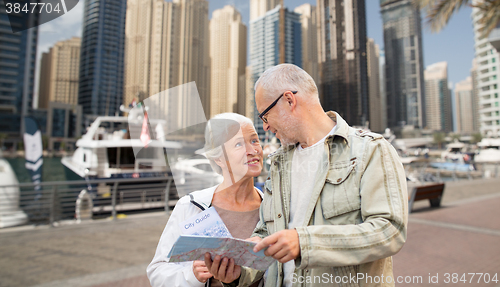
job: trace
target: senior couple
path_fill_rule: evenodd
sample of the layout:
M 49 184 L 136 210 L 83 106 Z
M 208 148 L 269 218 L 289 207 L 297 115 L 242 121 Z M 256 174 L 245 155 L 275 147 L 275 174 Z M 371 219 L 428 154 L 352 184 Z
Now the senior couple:
M 223 182 L 214 187 L 192 193 L 179 200 L 170 217 L 158 245 L 154 258 L 146 270 L 152 286 L 375 286 L 394 286 L 392 256 L 400 250 L 405 242 L 408 210 L 405 172 L 396 151 L 381 135 L 352 128 L 335 112 L 324 112 L 319 100 L 317 87 L 309 74 L 293 64 L 280 64 L 265 71 L 255 84 L 255 102 L 266 131 L 271 130 L 281 142 L 282 147 L 271 155 L 271 170 L 262 193 L 254 187 L 253 178 L 262 173 L 263 153 L 254 126 L 248 118 L 235 114 L 220 114 L 209 120 L 205 133 L 205 152 L 214 170 L 223 175 Z M 169 263 L 168 253 L 180 234 L 179 223 L 211 206 L 215 208 L 234 237 L 257 242 L 254 252 L 267 248 L 265 254 L 277 260 L 264 272 L 236 265 L 233 258 L 212 258 L 207 253 L 204 261 Z

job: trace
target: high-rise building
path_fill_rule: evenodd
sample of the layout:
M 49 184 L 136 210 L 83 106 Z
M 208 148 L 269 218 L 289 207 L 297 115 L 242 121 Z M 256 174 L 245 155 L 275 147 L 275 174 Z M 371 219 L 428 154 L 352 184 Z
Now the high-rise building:
M 250 0 L 250 21 L 253 21 L 265 15 L 267 11 L 274 9 L 276 6 L 280 4 L 280 0 Z
M 498 51 L 492 46 L 487 37 L 482 37 L 480 30 L 482 26 L 479 22 L 482 16 L 482 12 L 478 8 L 473 8 L 472 15 L 474 30 L 475 52 L 477 67 L 476 73 L 477 79 L 477 89 L 479 100 L 479 108 L 480 130 L 483 135 L 500 136 L 500 100 L 499 96 L 500 90 L 500 56 Z
M 265 13 L 265 15 L 250 22 L 250 62 L 252 73 L 252 84 L 255 83 L 260 76 L 266 69 L 281 63 L 280 59 L 282 56 L 280 53 L 280 36 L 284 36 L 284 53 L 284 63 L 291 63 L 302 67 L 302 47 L 301 32 L 302 28 L 300 20 L 300 14 L 288 10 L 284 7 L 284 22 L 285 24 L 284 35 L 280 35 L 280 31 L 279 26 L 281 5 Z M 264 141 L 265 135 L 262 122 L 258 117 L 258 113 L 254 104 L 254 123 L 260 138 Z
M 80 51 L 81 39 L 78 37 L 74 37 L 64 41 L 60 41 L 54 44 L 47 53 L 42 54 L 40 73 L 40 80 L 39 93 L 38 108 L 47 109 L 50 101 L 75 105 L 78 103 L 78 88 L 80 57 Z
M 477 62 L 475 58 L 474 58 L 472 62 L 471 74 L 472 96 L 472 118 L 473 130 L 476 132 L 480 132 L 480 119 L 479 110 L 480 106 L 479 99 L 479 94 L 477 78 Z
M 453 131 L 452 103 L 450 89 L 448 88 L 447 67 L 447 62 L 438 62 L 427 67 L 425 71 L 424 70 L 425 83 L 427 128 L 432 130 L 449 132 Z
M 319 42 L 321 70 L 321 76 L 320 99 L 325 110 L 336 110 L 349 124 L 364 126 L 370 117 L 369 112 L 366 43 L 367 36 L 366 31 L 365 0 L 318 0 L 318 4 Z
M 255 81 L 254 81 L 252 72 L 252 68 L 251 66 L 247 66 L 245 70 L 245 111 L 243 115 L 251 119 L 254 119 L 255 106 L 254 91 L 254 85 Z
M 173 81 L 174 85 L 180 85 L 194 81 L 198 90 L 204 111 L 207 118 L 210 114 L 210 66 L 209 43 L 209 28 L 208 9 L 209 3 L 205 0 L 174 0 L 174 5 L 178 5 L 178 15 L 179 21 L 175 21 L 176 29 L 174 26 L 175 36 L 172 41 L 181 44 L 174 49 L 178 49 L 179 56 L 173 59 L 175 65 L 179 66 L 178 73 L 178 78 L 177 82 Z M 190 107 L 190 103 L 185 103 L 186 110 Z
M 385 73 L 385 51 L 380 49 L 379 54 L 379 85 L 380 89 L 381 107 L 381 118 L 382 126 L 385 130 L 388 126 L 387 121 L 387 104 L 386 91 L 385 84 L 386 86 Z
M 385 116 L 385 112 L 382 108 L 382 100 L 380 92 L 380 78 L 379 71 L 380 67 L 379 60 L 379 46 L 375 44 L 374 39 L 368 38 L 367 43 L 367 66 L 369 89 L 369 112 L 370 116 L 369 121 L 369 128 L 373 131 L 379 132 L 383 132 L 385 128 L 383 124 L 383 117 Z
M 423 61 L 422 39 L 420 10 L 414 7 L 411 0 L 380 0 L 381 12 L 383 20 L 384 38 L 384 48 L 386 56 L 386 86 L 388 126 L 392 128 L 407 125 L 423 128 L 426 124 L 425 101 L 425 88 L 423 72 L 424 68 Z
M 210 117 L 220 113 L 228 112 L 245 113 L 245 80 L 247 35 L 246 31 L 246 27 L 242 22 L 241 14 L 232 6 L 226 5 L 221 9 L 215 10 L 212 15 L 209 26 L 210 32 L 211 82 Z
M 141 101 L 150 98 L 149 104 L 154 104 L 155 114 L 169 117 L 169 131 L 203 122 L 210 114 L 210 69 L 208 3 L 206 0 L 176 0 L 169 2 L 158 0 L 129 0 L 127 9 L 126 40 L 125 94 L 124 101 L 128 106 L 134 99 Z M 178 87 L 192 82 L 196 85 Z M 170 92 L 169 89 L 180 87 Z M 154 99 L 149 97 L 157 95 Z M 201 101 L 202 107 L 198 105 Z
M 126 1 L 118 0 L 102 0 L 100 1 L 85 1 L 81 50 L 80 63 L 78 102 L 82 107 L 82 112 L 87 118 L 102 115 L 113 115 L 119 112 L 119 108 L 123 101 L 123 77 L 125 34 Z
M 38 31 L 36 24 L 38 21 L 38 14 L 25 13 L 8 15 L 4 5 L 4 1 L 0 1 L 0 133 L 7 133 L 15 137 L 19 137 L 24 130 L 24 118 L 30 111 L 33 107 L 34 91 L 34 85 Z M 14 33 L 11 27 L 15 25 L 20 28 L 34 27 L 18 32 Z M 21 3 L 29 3 L 29 1 L 16 1 Z
M 466 79 L 462 81 L 455 84 L 455 111 L 457 127 L 456 126 L 456 131 L 460 133 L 465 133 L 470 134 L 474 132 L 473 123 L 473 104 L 472 85 L 472 81 L 471 77 L 467 77 Z
M 173 71 L 172 60 L 173 32 L 174 3 L 161 0 L 128 0 L 125 29 L 125 55 L 124 102 L 125 106 L 129 105 L 134 100 L 141 101 L 150 96 L 167 89 L 172 85 L 172 75 Z
M 302 35 L 302 68 L 313 78 L 318 86 L 320 80 L 319 75 L 318 38 L 317 36 L 318 32 L 318 22 L 316 12 L 316 7 L 310 4 L 306 3 L 306 4 L 301 5 L 294 9 L 294 13 L 295 12 L 301 15 Z

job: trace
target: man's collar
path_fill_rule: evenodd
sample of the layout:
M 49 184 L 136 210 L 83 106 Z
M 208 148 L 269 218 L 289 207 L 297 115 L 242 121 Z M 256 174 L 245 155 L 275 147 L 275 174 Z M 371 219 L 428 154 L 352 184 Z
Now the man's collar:
M 348 145 L 349 145 L 349 141 L 348 136 L 349 126 L 345 120 L 337 113 L 333 111 L 329 111 L 325 113 L 335 122 L 337 126 L 337 130 L 335 132 L 331 137 L 336 136 L 336 135 L 341 137 L 345 139 Z

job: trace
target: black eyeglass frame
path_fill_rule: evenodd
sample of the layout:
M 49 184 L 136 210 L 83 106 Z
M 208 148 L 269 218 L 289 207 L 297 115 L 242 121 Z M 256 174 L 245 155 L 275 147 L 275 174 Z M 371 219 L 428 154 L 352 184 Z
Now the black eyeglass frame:
M 284 93 L 283 93 L 272 103 L 261 113 L 258 115 L 261 120 L 265 123 L 267 124 L 267 118 L 264 118 L 264 117 L 277 103 L 284 95 L 284 94 L 289 91 L 285 91 Z M 293 94 L 295 94 L 299 91 L 290 91 Z

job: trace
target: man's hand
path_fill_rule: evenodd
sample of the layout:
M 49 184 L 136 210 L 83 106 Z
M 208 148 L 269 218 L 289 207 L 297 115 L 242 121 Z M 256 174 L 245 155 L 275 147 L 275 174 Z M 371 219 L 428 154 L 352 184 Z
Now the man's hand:
M 235 265 L 234 259 L 229 259 L 225 257 L 222 259 L 220 255 L 215 256 L 214 261 L 212 262 L 210 253 L 205 253 L 205 263 L 208 268 L 209 272 L 214 276 L 214 278 L 224 283 L 230 283 L 239 278 L 241 274 L 241 268 L 239 265 Z
M 258 242 L 262 241 L 262 238 L 258 237 L 259 236 L 255 236 L 247 239 L 244 240 L 246 241 L 250 241 L 256 243 L 260 243 Z
M 193 261 L 193 272 L 195 276 L 199 282 L 204 283 L 210 278 L 212 277 L 212 275 L 209 271 L 204 261 Z
M 254 247 L 253 251 L 258 252 L 264 248 L 268 247 L 264 254 L 267 256 L 271 256 L 275 259 L 282 263 L 287 262 L 298 257 L 300 253 L 300 249 L 298 233 L 295 229 L 285 229 L 287 230 L 282 230 L 264 238 Z

